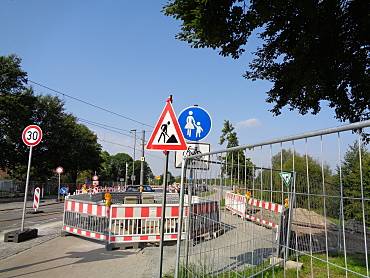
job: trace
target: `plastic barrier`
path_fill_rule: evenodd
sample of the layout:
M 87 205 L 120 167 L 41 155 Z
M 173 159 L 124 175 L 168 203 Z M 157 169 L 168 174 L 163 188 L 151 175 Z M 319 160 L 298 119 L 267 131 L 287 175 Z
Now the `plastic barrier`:
M 138 242 L 159 241 L 160 237 L 160 223 L 162 211 L 162 204 L 152 205 L 143 205 L 134 205 L 130 206 L 118 205 L 114 205 L 111 207 L 110 230 L 111 231 L 109 239 L 109 243 L 126 242 Z M 164 236 L 164 240 L 176 240 L 178 231 L 179 205 L 167 205 L 165 215 Z M 181 232 L 185 232 L 184 227 Z
M 160 240 L 160 225 L 162 210 L 162 205 L 159 197 L 162 197 L 162 193 L 145 194 L 134 192 L 136 194 L 126 194 L 124 191 L 119 193 L 112 193 L 112 201 L 122 199 L 120 203 L 106 206 L 103 199 L 104 193 L 72 195 L 66 198 L 63 225 L 63 232 L 76 234 L 105 241 L 110 244 L 132 242 L 151 242 Z M 219 203 L 194 196 L 191 209 L 192 215 L 192 236 L 198 236 L 214 228 L 219 219 Z M 179 204 L 179 198 L 178 194 L 167 194 L 168 202 L 166 207 L 164 231 L 164 241 L 176 240 L 178 236 Z M 186 220 L 181 229 L 183 237 L 186 233 Z M 189 207 L 184 210 L 184 220 L 188 216 Z M 187 196 L 185 196 L 185 203 L 187 203 Z
M 281 205 L 252 198 L 248 199 L 244 196 L 228 192 L 225 198 L 225 207 L 235 213 L 243 217 L 263 224 L 274 228 L 278 228 L 278 224 L 255 217 L 246 213 L 246 205 L 257 207 L 275 212 L 279 213 L 283 213 L 285 209 L 283 205 Z

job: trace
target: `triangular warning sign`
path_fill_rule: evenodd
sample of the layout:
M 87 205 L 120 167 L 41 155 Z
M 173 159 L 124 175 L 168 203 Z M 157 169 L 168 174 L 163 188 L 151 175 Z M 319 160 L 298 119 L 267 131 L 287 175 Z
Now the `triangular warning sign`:
M 292 178 L 292 173 L 288 172 L 283 172 L 285 173 L 281 173 L 279 174 L 283 180 L 287 187 L 288 186 L 289 186 L 291 182 Z
M 187 146 L 180 127 L 177 119 L 174 112 L 172 105 L 170 101 L 168 101 L 163 111 L 147 144 L 146 149 L 151 150 L 187 150 Z

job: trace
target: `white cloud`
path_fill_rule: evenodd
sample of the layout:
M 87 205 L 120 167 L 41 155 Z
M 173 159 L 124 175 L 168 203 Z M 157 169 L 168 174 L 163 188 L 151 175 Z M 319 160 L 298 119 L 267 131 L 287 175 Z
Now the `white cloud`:
M 261 125 L 261 123 L 258 119 L 254 118 L 250 119 L 249 119 L 236 123 L 236 129 L 247 129 L 259 126 Z

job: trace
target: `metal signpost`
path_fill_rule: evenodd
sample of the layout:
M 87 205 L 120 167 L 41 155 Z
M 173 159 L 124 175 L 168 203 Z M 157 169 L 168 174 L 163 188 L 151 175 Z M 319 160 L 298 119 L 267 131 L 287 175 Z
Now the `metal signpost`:
M 61 191 L 60 186 L 60 176 L 64 171 L 65 170 L 61 167 L 57 167 L 56 169 L 56 173 L 57 173 L 59 177 L 58 180 L 59 181 L 58 184 L 58 201 L 60 201 L 60 189 Z
M 32 154 L 32 150 L 33 146 L 36 146 L 42 139 L 42 131 L 40 127 L 36 125 L 30 125 L 25 128 L 22 134 L 22 139 L 25 144 L 30 147 L 28 164 L 26 181 L 24 198 L 23 211 L 21 227 L 21 231 L 24 231 L 24 223 L 26 211 L 27 194 L 28 192 L 29 178 L 31 163 Z
M 166 196 L 168 164 L 168 158 L 170 150 L 187 150 L 187 146 L 183 135 L 173 109 L 172 104 L 172 95 L 170 95 L 168 99 L 165 107 L 161 115 L 147 144 L 146 149 L 151 150 L 162 150 L 165 155 L 165 159 L 163 179 L 163 187 L 162 210 L 161 220 L 160 235 L 160 256 L 159 273 L 158 277 L 161 278 L 162 276 L 163 253 L 164 231 L 165 218 L 166 206 Z

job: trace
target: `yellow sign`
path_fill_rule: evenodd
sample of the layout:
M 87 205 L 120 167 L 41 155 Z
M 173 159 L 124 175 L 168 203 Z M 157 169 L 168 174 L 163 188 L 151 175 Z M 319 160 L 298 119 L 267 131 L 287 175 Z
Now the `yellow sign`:
M 161 177 L 160 176 L 156 176 L 156 178 L 158 181 Z

